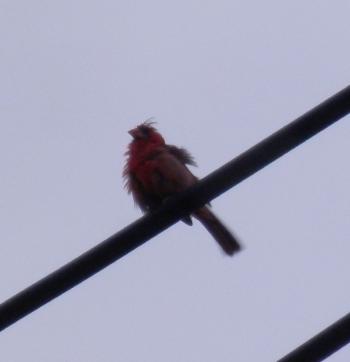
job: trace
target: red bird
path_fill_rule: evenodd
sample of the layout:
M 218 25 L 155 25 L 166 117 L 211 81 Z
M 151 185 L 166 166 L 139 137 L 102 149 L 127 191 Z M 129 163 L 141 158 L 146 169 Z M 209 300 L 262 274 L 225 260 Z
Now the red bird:
M 147 212 L 156 208 L 161 204 L 164 199 L 186 189 L 196 183 L 197 179 L 190 171 L 186 165 L 196 165 L 193 158 L 185 149 L 166 144 L 163 138 L 154 126 L 154 122 L 147 121 L 128 132 L 134 138 L 129 145 L 126 153 L 127 159 L 123 174 L 126 181 L 126 188 L 143 212 Z M 192 216 L 199 220 L 219 244 L 228 255 L 232 255 L 240 250 L 240 245 L 236 239 L 232 234 L 209 208 L 205 206 L 193 212 Z M 187 224 L 192 226 L 192 221 L 190 215 L 182 220 Z

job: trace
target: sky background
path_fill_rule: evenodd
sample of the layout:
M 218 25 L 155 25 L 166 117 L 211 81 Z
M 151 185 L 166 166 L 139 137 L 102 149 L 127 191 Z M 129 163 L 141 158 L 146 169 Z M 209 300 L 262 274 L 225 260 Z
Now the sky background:
M 4 300 L 61 266 L 141 216 L 124 190 L 121 177 L 126 147 L 131 138 L 126 131 L 153 115 L 167 142 L 188 148 L 200 166 L 192 171 L 201 178 L 347 85 L 350 77 L 349 22 L 350 3 L 346 1 L 201 1 L 197 0 L 159 1 L 77 1 L 0 0 L 0 221 L 0 301 Z M 203 227 L 197 223 L 191 228 L 180 222 L 82 284 L 5 330 L 0 337 L 1 360 L 8 362 L 95 362 L 183 362 L 275 361 L 348 312 L 350 303 L 349 222 L 349 145 L 350 123 L 347 117 L 215 200 L 212 209 L 239 235 L 245 250 L 233 258 L 225 257 Z M 350 361 L 350 348 L 346 347 L 330 358 L 331 362 Z

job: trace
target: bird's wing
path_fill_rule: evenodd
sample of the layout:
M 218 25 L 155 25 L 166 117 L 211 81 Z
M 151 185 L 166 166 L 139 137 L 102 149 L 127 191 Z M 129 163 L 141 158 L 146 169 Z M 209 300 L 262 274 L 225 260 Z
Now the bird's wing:
M 168 146 L 163 151 L 158 153 L 154 160 L 154 171 L 152 175 L 152 179 L 153 189 L 157 192 L 159 196 L 163 198 L 184 190 L 196 183 L 197 179 L 189 170 L 185 165 L 178 157 L 174 156 L 173 152 L 169 152 Z
M 166 145 L 166 148 L 170 154 L 171 154 L 179 160 L 182 164 L 186 164 L 194 166 L 197 166 L 196 162 L 195 162 L 193 157 L 186 149 L 177 147 L 178 146 L 170 145 Z

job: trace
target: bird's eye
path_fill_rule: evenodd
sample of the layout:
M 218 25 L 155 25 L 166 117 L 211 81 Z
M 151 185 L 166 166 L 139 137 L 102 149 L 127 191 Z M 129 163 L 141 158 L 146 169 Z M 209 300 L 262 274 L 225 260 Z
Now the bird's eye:
M 144 126 L 140 126 L 139 129 L 141 132 L 141 133 L 145 138 L 149 136 L 150 132 L 150 129 L 149 128 Z

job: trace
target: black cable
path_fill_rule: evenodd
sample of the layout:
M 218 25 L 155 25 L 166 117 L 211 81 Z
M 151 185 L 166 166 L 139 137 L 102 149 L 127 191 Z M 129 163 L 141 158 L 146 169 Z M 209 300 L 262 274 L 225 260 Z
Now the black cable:
M 176 222 L 191 211 L 208 202 L 264 167 L 276 159 L 335 122 L 350 112 L 350 85 L 343 90 L 322 103 L 299 118 L 281 129 L 209 175 L 203 179 L 196 185 L 166 202 L 156 212 L 146 215 L 80 256 L 14 296 L 0 305 L 0 330 L 4 329 L 35 310 L 104 268 L 131 251 Z
M 318 362 L 325 359 L 348 343 L 350 340 L 350 313 L 345 316 L 321 332 L 281 359 L 277 362 Z

